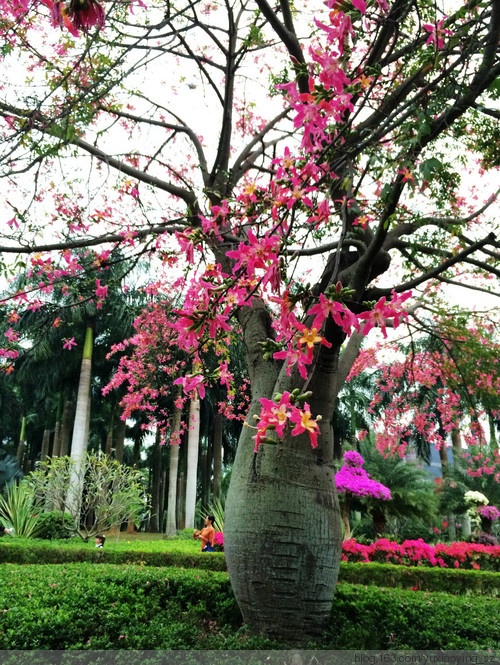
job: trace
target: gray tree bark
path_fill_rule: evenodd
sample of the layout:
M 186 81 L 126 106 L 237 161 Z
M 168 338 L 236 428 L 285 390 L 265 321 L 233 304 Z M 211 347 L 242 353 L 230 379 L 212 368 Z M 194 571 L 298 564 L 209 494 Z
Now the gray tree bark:
M 268 338 L 268 321 L 261 307 L 257 306 L 241 314 L 246 343 L 249 372 L 252 383 L 252 402 L 247 422 L 250 426 L 243 429 L 233 467 L 225 514 L 225 552 L 231 584 L 245 622 L 258 632 L 300 645 L 319 636 L 328 624 L 339 570 L 342 537 L 339 505 L 334 481 L 333 450 L 333 431 L 329 423 L 337 388 L 338 355 L 339 343 L 329 351 L 323 349 L 316 361 L 314 372 L 308 385 L 313 391 L 310 407 L 313 415 L 324 415 L 317 448 L 313 449 L 308 435 L 291 436 L 290 431 L 275 445 L 263 444 L 254 452 L 253 414 L 260 414 L 260 397 L 272 398 L 275 393 L 298 387 L 305 388 L 304 381 L 293 373 L 290 378 L 272 362 L 263 359 L 258 341 Z

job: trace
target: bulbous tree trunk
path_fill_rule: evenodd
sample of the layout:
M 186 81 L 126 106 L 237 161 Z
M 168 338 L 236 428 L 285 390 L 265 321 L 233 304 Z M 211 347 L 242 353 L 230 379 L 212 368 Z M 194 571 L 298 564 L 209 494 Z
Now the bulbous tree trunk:
M 297 644 L 318 637 L 328 624 L 339 569 L 341 541 L 340 517 L 331 456 L 324 450 L 312 449 L 308 436 L 286 437 L 277 445 L 263 444 L 255 455 L 251 429 L 245 429 L 239 445 L 233 469 L 225 516 L 225 551 L 231 583 L 245 622 L 258 632 Z
M 276 393 L 304 387 L 304 382 L 293 372 L 290 378 L 273 363 L 264 361 L 259 345 L 260 340 L 271 335 L 265 330 L 266 320 L 264 313 L 256 307 L 248 316 L 251 320 L 244 326 L 249 372 L 252 384 L 252 402 L 247 420 L 248 426 L 243 428 L 234 462 L 226 505 L 224 528 L 225 553 L 231 585 L 245 622 L 256 632 L 299 646 L 317 638 L 328 626 L 340 562 L 342 534 L 340 512 L 334 479 L 333 452 L 333 433 L 330 420 L 337 387 L 339 343 L 321 355 L 308 384 L 313 396 L 309 401 L 312 415 L 323 415 L 317 449 L 312 447 L 308 435 L 291 436 L 290 429 L 275 445 L 263 443 L 254 454 L 254 416 L 260 413 L 260 398 L 272 398 Z M 244 319 L 248 312 L 242 312 L 243 324 L 247 323 Z

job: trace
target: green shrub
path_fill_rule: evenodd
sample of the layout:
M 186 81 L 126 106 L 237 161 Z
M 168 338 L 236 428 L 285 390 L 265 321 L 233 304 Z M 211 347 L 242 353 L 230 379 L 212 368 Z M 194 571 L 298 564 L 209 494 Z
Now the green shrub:
M 250 637 L 241 624 L 241 618 L 226 573 L 166 568 L 81 564 L 23 566 L 6 564 L 3 570 L 3 582 L 0 589 L 0 649 L 79 649 L 145 649 L 149 650 L 210 649 L 278 649 L 288 647 L 260 637 Z M 331 627 L 320 641 L 311 646 L 317 649 L 441 649 L 474 650 L 496 648 L 500 642 L 500 599 L 474 596 L 458 597 L 444 593 L 434 593 L 342 583 L 338 585 L 332 612 Z
M 61 539 L 68 539 L 74 536 L 75 530 L 72 526 L 74 524 L 71 515 L 67 513 L 62 513 L 59 511 L 52 511 L 39 514 L 39 529 L 37 533 L 37 538 L 46 540 Z
M 161 550 L 155 551 L 143 551 L 135 549 L 127 549 L 123 546 L 115 549 L 115 545 L 107 540 L 104 549 L 97 549 L 91 544 L 73 543 L 38 541 L 33 540 L 25 541 L 15 538 L 5 542 L 4 538 L 0 543 L 0 563 L 10 562 L 23 564 L 40 563 L 68 563 L 77 562 L 145 565 L 154 567 L 175 566 L 188 569 L 195 568 L 218 571 L 226 571 L 226 566 L 224 553 L 201 553 L 198 545 L 193 549 L 190 545 L 190 551 L 171 551 L 166 541 L 159 541 L 163 546 Z
M 468 650 L 497 648 L 500 643 L 500 623 L 498 619 L 500 599 L 488 597 L 459 597 L 444 593 L 434 593 L 346 584 L 339 584 L 333 605 L 331 626 L 322 643 L 322 648 L 333 649 L 365 649 L 404 650 L 408 649 L 429 650 Z
M 348 563 L 342 562 L 339 577 L 340 581 L 383 587 L 399 587 L 407 589 L 465 595 L 470 594 L 479 594 L 500 597 L 500 573 L 487 571 L 479 571 L 443 568 L 411 567 L 397 565 L 373 563 Z

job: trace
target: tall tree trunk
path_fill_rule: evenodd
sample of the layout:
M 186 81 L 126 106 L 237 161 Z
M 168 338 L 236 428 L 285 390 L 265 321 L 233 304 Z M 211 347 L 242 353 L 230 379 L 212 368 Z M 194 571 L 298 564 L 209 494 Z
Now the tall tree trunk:
M 160 488 L 160 508 L 159 512 L 160 516 L 160 531 L 163 532 L 164 528 L 166 531 L 165 510 L 165 504 L 167 488 L 167 472 L 166 468 L 163 468 L 162 472 Z
M 386 517 L 384 511 L 380 507 L 376 506 L 372 512 L 373 524 L 376 537 L 379 537 L 385 533 L 387 529 L 387 524 Z
M 350 522 L 349 520 L 350 512 L 351 497 L 346 494 L 344 498 L 343 506 L 342 511 L 342 518 L 344 530 L 343 540 L 345 541 L 351 539 Z
M 131 466 L 135 469 L 137 468 L 139 462 L 141 449 L 141 442 L 137 438 L 134 442 L 132 456 Z M 135 517 L 137 517 L 133 514 L 129 516 L 126 531 L 127 534 L 131 534 L 135 532 Z
M 199 447 L 200 417 L 200 403 L 198 394 L 196 393 L 191 400 L 190 406 L 188 435 L 187 454 L 186 493 L 186 509 L 185 528 L 194 528 L 195 524 L 196 493 L 197 491 L 197 474 Z
M 177 494 L 176 517 L 177 528 L 182 531 L 186 526 L 186 519 L 185 517 L 186 513 L 185 509 L 186 501 L 186 488 L 185 473 L 180 471 L 177 481 Z
M 16 455 L 18 463 L 21 468 L 23 467 L 24 460 L 26 453 L 26 417 L 23 415 L 21 423 L 21 429 L 17 449 L 17 453 Z
M 57 457 L 60 455 L 61 439 L 61 424 L 62 424 L 60 420 L 58 420 L 55 425 L 53 444 L 52 450 L 51 457 Z
M 151 532 L 158 533 L 161 527 L 160 512 L 160 490 L 162 470 L 162 454 L 161 437 L 159 429 L 157 429 L 152 457 L 152 489 L 151 493 L 152 497 L 150 528 Z
M 112 452 L 113 442 L 113 431 L 114 413 L 112 413 L 110 418 L 110 422 L 106 439 L 105 450 L 105 455 L 110 456 Z
M 181 419 L 182 415 L 182 409 L 176 408 L 174 413 L 172 427 L 172 433 L 169 446 L 169 474 L 166 525 L 166 535 L 171 536 L 175 535 L 177 530 L 177 491 L 178 475 Z M 177 395 L 180 396 L 180 391 Z
M 449 472 L 450 464 L 447 449 L 443 444 L 439 450 L 439 454 L 440 460 L 443 479 L 444 481 L 447 476 Z M 456 521 L 454 513 L 447 513 L 447 520 L 448 524 L 447 528 L 448 538 L 452 542 L 456 540 Z M 453 435 L 452 440 L 453 442 Z
M 62 423 L 61 428 L 60 451 L 60 456 L 63 457 L 67 456 L 69 453 L 69 449 L 71 429 L 71 419 L 73 408 L 73 403 L 69 398 L 65 404 Z
M 89 325 L 86 330 L 86 334 L 80 373 L 79 386 L 71 446 L 71 457 L 74 462 L 74 467 L 71 477 L 67 500 L 67 509 L 74 517 L 78 518 L 81 506 L 83 477 L 82 471 L 83 459 L 87 449 L 89 425 L 89 408 L 91 377 L 91 369 L 93 342 L 93 329 Z
M 126 430 L 126 420 L 120 419 L 117 426 L 116 431 L 115 454 L 115 459 L 122 464 L 123 460 L 124 450 L 124 446 Z
M 213 447 L 213 495 L 215 500 L 219 500 L 221 496 L 222 468 L 223 448 L 223 416 L 217 411 L 214 415 Z
M 41 447 L 40 462 L 45 462 L 49 454 L 50 441 L 50 437 L 51 431 L 46 427 L 43 433 L 42 443 Z
M 64 395 L 62 391 L 59 393 L 58 404 L 57 409 L 53 443 L 51 455 L 53 457 L 59 457 L 61 449 L 61 433 L 62 423 L 64 408 Z

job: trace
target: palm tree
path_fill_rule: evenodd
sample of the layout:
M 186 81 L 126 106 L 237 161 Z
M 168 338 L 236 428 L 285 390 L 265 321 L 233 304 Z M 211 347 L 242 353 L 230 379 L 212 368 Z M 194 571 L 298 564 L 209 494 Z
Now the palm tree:
M 332 419 L 334 438 L 334 456 L 337 461 L 341 459 L 344 445 L 351 446 L 356 446 L 358 433 L 363 430 L 368 431 L 372 423 L 372 418 L 369 411 L 370 404 L 375 393 L 377 372 L 370 373 L 366 372 L 355 376 L 349 381 L 345 383 L 336 401 L 336 406 Z

